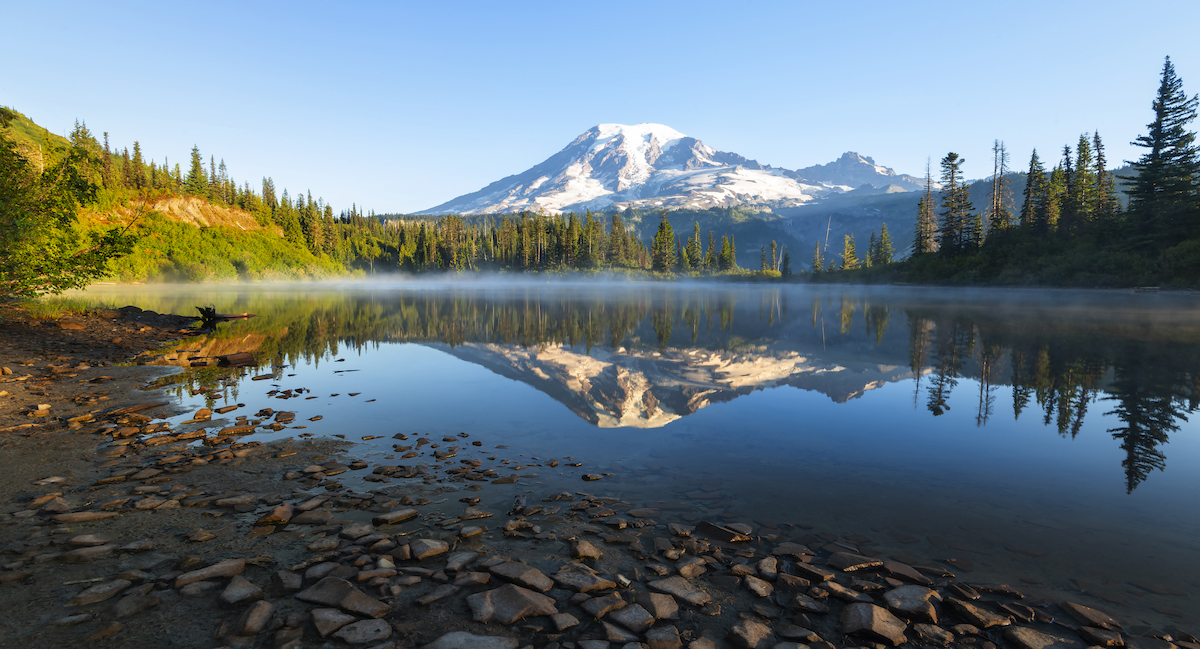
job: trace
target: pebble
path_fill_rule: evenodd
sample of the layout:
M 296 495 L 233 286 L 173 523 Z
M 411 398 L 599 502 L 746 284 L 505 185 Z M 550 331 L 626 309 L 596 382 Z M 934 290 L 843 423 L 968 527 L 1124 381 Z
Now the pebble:
M 117 579 L 112 581 L 101 583 L 87 588 L 74 596 L 67 602 L 67 606 L 82 606 L 92 604 L 106 600 L 116 595 L 132 585 L 131 581 L 124 579 Z
M 770 627 L 754 620 L 743 619 L 731 627 L 727 635 L 728 640 L 736 647 L 740 649 L 766 649 L 774 645 L 775 637 Z

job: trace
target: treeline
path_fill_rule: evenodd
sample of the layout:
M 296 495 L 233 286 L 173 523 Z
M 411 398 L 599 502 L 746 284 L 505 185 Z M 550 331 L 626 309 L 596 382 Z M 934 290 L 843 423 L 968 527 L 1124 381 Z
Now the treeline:
M 677 272 L 714 274 L 741 271 L 737 263 L 734 237 L 723 235 L 718 248 L 715 232 L 709 231 L 706 246 L 701 237 L 698 222 L 694 224 L 692 237 L 684 239 L 675 236 L 664 211 L 661 216 L 660 226 L 649 247 L 641 241 L 618 212 L 603 217 L 586 210 L 583 215 L 573 213 L 550 215 L 541 212 L 471 218 L 450 215 L 435 219 L 399 219 L 387 221 L 379 235 L 384 247 L 379 252 L 390 265 L 408 272 L 486 270 L 540 271 L 611 269 L 649 270 L 662 273 Z
M 1019 211 L 1007 183 L 1008 154 L 1001 142 L 996 141 L 991 191 L 982 211 L 972 205 L 961 174 L 962 157 L 950 152 L 941 161 L 941 189 L 935 197 L 927 172 L 927 189 L 918 207 L 912 258 L 896 270 L 894 278 L 912 281 L 1099 286 L 1163 285 L 1193 286 L 1200 281 L 1200 155 L 1195 144 L 1195 134 L 1185 128 L 1196 116 L 1197 98 L 1187 96 L 1168 56 L 1164 63 L 1152 121 L 1133 144 L 1146 150 L 1127 177 L 1116 178 L 1109 170 L 1100 133 L 1082 134 L 1073 150 L 1067 144 L 1055 166 L 1049 170 L 1035 149 L 1031 156 Z M 1118 180 L 1127 183 L 1128 208 L 1124 210 L 1116 188 Z

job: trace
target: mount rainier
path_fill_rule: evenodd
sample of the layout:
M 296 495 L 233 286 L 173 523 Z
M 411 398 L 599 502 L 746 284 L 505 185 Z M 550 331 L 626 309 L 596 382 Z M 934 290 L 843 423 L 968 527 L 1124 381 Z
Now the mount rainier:
M 482 189 L 431 208 L 422 213 L 439 214 L 453 213 L 464 214 L 501 213 L 542 210 L 552 213 L 571 211 L 635 208 L 698 209 L 738 206 L 753 207 L 765 210 L 796 207 L 826 196 L 848 192 L 871 194 L 920 190 L 921 180 L 873 163 L 872 159 L 849 151 L 832 163 L 793 170 L 771 167 L 735 153 L 719 151 L 662 124 L 601 124 L 586 131 L 558 153 L 526 171 L 492 183 Z

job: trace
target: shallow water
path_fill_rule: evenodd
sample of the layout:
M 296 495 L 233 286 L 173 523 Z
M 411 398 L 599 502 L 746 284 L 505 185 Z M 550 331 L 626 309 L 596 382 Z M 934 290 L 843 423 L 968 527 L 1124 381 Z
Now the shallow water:
M 665 517 L 751 522 L 761 530 L 814 540 L 840 538 L 899 560 L 947 568 L 969 583 L 1006 582 L 1032 596 L 1056 601 L 1065 597 L 1118 612 L 1128 624 L 1167 626 L 1200 620 L 1200 505 L 1200 443 L 1192 416 L 1200 400 L 1200 297 L 1094 292 L 703 285 L 436 283 L 397 283 L 239 286 L 95 287 L 83 295 L 101 303 L 185 314 L 205 304 L 227 313 L 251 311 L 260 317 L 220 324 L 215 332 L 158 355 L 156 361 L 188 366 L 198 357 L 251 350 L 260 366 L 239 371 L 200 368 L 175 391 L 185 408 L 245 403 L 229 417 L 266 407 L 297 411 L 296 427 L 246 438 L 341 435 L 360 444 L 353 455 L 378 463 L 433 463 L 425 446 L 417 459 L 403 460 L 393 448 L 396 433 L 432 439 L 464 432 L 481 447 L 465 445 L 445 467 L 471 458 L 503 460 L 522 481 L 485 494 L 493 510 L 503 510 L 514 493 L 547 494 L 581 490 L 663 508 Z M 612 473 L 601 482 L 581 483 L 583 473 Z M 283 402 L 279 390 L 307 389 Z

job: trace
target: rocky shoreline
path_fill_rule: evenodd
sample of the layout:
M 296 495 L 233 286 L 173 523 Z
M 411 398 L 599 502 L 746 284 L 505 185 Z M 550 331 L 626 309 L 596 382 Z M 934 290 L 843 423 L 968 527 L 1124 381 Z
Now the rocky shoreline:
M 346 457 L 350 445 L 339 440 L 284 438 L 268 442 L 240 441 L 247 431 L 291 425 L 294 413 L 260 410 L 222 426 L 205 410 L 172 427 L 165 419 L 178 416 L 168 397 L 139 389 L 162 368 L 113 366 L 186 334 L 191 319 L 125 309 L 37 325 L 7 311 L 0 355 L 0 451 L 6 457 L 0 504 L 0 646 L 26 649 L 87 643 L 99 646 L 360 647 L 517 647 L 599 649 L 603 647 L 808 647 L 815 649 L 886 646 L 1041 649 L 1098 646 L 1143 649 L 1200 649 L 1200 642 L 1185 629 L 1128 627 L 1117 611 L 1096 609 L 1065 596 L 1053 602 L 1027 596 L 1007 584 L 973 584 L 943 566 L 911 564 L 878 555 L 860 539 L 794 527 L 708 521 L 609 493 L 602 474 L 584 474 L 578 492 L 517 494 L 508 512 L 480 504 L 482 492 L 517 483 L 518 475 L 455 455 L 458 444 L 479 446 L 468 434 L 437 440 L 397 437 L 395 448 L 414 463 L 371 463 Z M 556 466 L 534 459 L 527 466 Z

